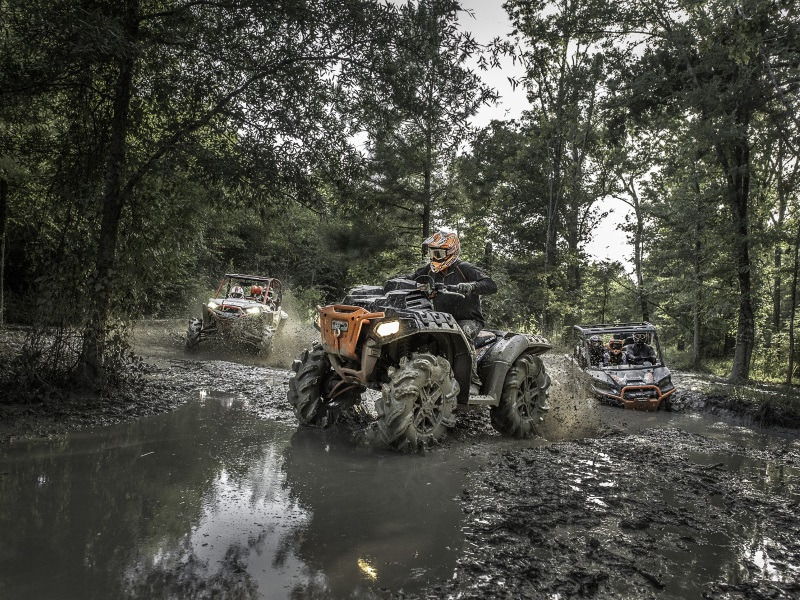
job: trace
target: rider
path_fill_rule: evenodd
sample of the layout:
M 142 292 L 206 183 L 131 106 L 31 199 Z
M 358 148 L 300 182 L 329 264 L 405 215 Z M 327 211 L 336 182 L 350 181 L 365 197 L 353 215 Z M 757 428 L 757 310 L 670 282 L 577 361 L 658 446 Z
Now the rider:
M 627 364 L 627 357 L 623 349 L 623 340 L 619 339 L 611 339 L 608 343 L 603 362 L 604 366 L 617 366 Z
M 419 282 L 443 283 L 464 296 L 464 298 L 450 294 L 437 294 L 433 301 L 436 311 L 450 313 L 455 319 L 472 345 L 475 338 L 485 325 L 480 303 L 479 295 L 494 294 L 497 290 L 497 284 L 482 270 L 467 262 L 460 260 L 460 243 L 457 234 L 438 231 L 423 241 L 423 248 L 427 248 L 429 262 L 408 277 Z M 479 393 L 480 382 L 473 363 L 472 383 L 470 393 L 475 394 Z
M 656 359 L 655 349 L 647 343 L 647 334 L 639 332 L 633 334 L 633 343 L 624 347 L 626 359 L 628 364 L 642 364 L 647 361 L 655 365 Z
M 229 298 L 243 299 L 245 295 L 244 290 L 241 286 L 238 285 L 233 287 L 228 295 Z
M 603 361 L 604 355 L 604 347 L 602 339 L 599 335 L 592 335 L 589 340 L 589 364 L 592 366 L 600 366 Z

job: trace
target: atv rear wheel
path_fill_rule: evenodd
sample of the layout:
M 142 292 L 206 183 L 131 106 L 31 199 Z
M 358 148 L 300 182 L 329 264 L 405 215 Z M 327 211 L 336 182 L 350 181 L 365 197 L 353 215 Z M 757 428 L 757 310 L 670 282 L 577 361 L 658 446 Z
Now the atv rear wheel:
M 188 351 L 192 351 L 196 350 L 200 342 L 201 337 L 202 321 L 197 318 L 192 318 L 189 323 L 186 335 L 186 348 Z
M 382 386 L 382 397 L 375 402 L 379 435 L 388 446 L 398 449 L 417 450 L 436 442 L 443 437 L 447 429 L 455 425 L 454 410 L 459 389 L 450 364 L 446 359 L 427 353 L 418 353 L 409 358 L 402 358 L 399 367 L 390 373 L 390 382 Z
M 530 354 L 522 354 L 513 363 L 506 376 L 499 405 L 490 409 L 491 425 L 499 432 L 512 437 L 523 439 L 538 433 L 538 428 L 543 416 L 549 409 L 547 403 L 550 381 L 540 357 Z

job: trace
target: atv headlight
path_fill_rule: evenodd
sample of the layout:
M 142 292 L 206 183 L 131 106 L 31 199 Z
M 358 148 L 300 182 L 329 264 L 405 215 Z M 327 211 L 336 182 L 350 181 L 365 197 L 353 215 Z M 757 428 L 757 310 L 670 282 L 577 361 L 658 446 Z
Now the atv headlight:
M 246 309 L 246 313 L 250 315 L 255 315 L 260 314 L 261 310 L 260 307 L 254 306 L 256 307 L 250 307 Z
M 213 310 L 217 308 L 218 306 L 218 304 L 216 302 L 210 301 L 209 302 L 207 305 L 210 310 Z
M 657 386 L 660 388 L 671 385 L 671 376 L 669 375 L 658 381 Z
M 394 334 L 398 332 L 400 328 L 400 321 L 387 321 L 381 323 L 376 327 L 375 331 L 378 336 L 383 337 L 389 336 Z

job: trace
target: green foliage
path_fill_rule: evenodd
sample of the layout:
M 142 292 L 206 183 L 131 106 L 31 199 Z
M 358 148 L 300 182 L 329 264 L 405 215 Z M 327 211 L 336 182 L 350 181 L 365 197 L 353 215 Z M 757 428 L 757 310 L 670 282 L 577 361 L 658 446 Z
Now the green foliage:
M 678 361 L 715 370 L 736 360 L 734 372 L 774 381 L 785 378 L 792 352 L 797 296 L 793 280 L 800 177 L 797 143 L 800 18 L 794 5 L 759 0 L 688 3 L 673 0 L 569 3 L 511 0 L 505 4 L 515 29 L 494 50 L 513 53 L 523 65 L 531 107 L 518 122 L 494 122 L 477 133 L 470 122 L 480 107 L 497 99 L 471 67 L 497 64 L 465 29 L 458 1 L 426 0 L 398 5 L 374 0 L 292 2 L 139 0 L 1 0 L 0 16 L 0 178 L 9 184 L 4 282 L 10 319 L 42 322 L 43 329 L 26 351 L 28 369 L 51 373 L 55 382 L 71 378 L 68 360 L 85 350 L 86 332 L 100 331 L 108 367 L 123 370 L 128 362 L 123 333 L 111 325 L 138 316 L 195 314 L 196 304 L 227 270 L 278 276 L 304 317 L 318 304 L 340 299 L 351 286 L 376 283 L 419 266 L 422 234 L 439 226 L 459 231 L 464 258 L 490 271 L 501 289 L 483 302 L 490 326 L 555 335 L 574 322 L 640 320 L 645 309 Z M 633 243 L 634 254 L 598 264 L 583 251 L 604 214 L 597 201 L 629 205 L 633 212 L 619 234 Z M 63 310 L 28 311 L 26 301 L 51 296 Z

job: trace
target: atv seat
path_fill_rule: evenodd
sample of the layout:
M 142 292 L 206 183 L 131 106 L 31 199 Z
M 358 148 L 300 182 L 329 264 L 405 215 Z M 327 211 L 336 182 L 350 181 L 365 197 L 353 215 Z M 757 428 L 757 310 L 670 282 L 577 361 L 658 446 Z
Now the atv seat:
M 490 331 L 483 330 L 476 336 L 474 340 L 474 344 L 475 348 L 479 348 L 487 345 L 494 341 L 498 337 Z

